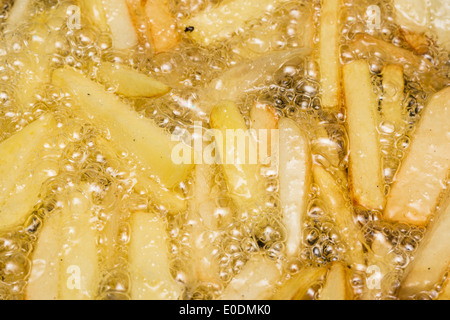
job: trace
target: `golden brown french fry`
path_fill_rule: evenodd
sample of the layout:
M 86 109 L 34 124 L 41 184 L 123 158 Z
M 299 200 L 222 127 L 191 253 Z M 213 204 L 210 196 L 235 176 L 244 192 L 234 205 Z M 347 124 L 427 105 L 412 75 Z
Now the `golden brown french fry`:
M 414 259 L 406 271 L 406 276 L 402 282 L 399 294 L 399 298 L 409 298 L 421 292 L 430 290 L 444 278 L 444 276 L 450 265 L 450 246 L 448 245 L 450 240 L 450 205 L 447 204 L 447 207 L 442 208 L 442 211 L 438 212 L 432 224 L 427 231 L 424 238 L 414 256 Z
M 88 121 L 92 121 L 101 128 L 108 129 L 113 145 L 125 147 L 137 157 L 145 167 L 149 168 L 151 173 L 161 180 L 162 184 L 170 189 L 188 177 L 194 162 L 190 159 L 191 164 L 176 164 L 172 157 L 172 153 L 177 144 L 167 132 L 157 126 L 152 120 L 141 117 L 126 104 L 117 98 L 114 94 L 106 92 L 102 86 L 88 79 L 73 69 L 64 68 L 54 71 L 52 80 L 54 84 L 68 91 L 77 97 L 80 110 L 80 116 L 84 116 Z
M 311 182 L 311 175 L 312 157 L 308 138 L 295 121 L 287 118 L 282 118 L 279 123 L 279 150 L 279 158 L 280 204 L 282 209 L 283 219 L 283 223 L 286 230 L 286 251 L 288 256 L 293 256 L 299 253 L 302 243 L 303 237 L 304 221 L 306 216 Z
M 333 263 L 327 275 L 325 283 L 319 294 L 319 300 L 350 300 L 352 295 L 349 286 L 349 281 L 347 276 L 347 272 L 345 266 L 341 262 Z
M 0 228 L 5 228 L 22 224 L 38 201 L 41 187 L 44 182 L 52 176 L 56 175 L 58 170 L 56 165 L 51 161 L 43 159 L 36 159 L 37 154 L 44 150 L 44 144 L 49 143 L 50 139 L 56 134 L 57 124 L 52 115 L 46 115 L 30 124 L 21 131 L 12 136 L 0 144 L 0 188 L 2 192 L 0 194 Z M 59 153 L 54 155 L 58 157 Z
M 320 40 L 319 45 L 319 62 L 321 78 L 322 94 L 322 103 L 325 108 L 330 108 L 335 110 L 340 108 L 341 95 L 340 76 L 341 72 L 339 48 L 340 46 L 340 14 L 341 0 L 321 0 L 321 5 L 319 33 Z
M 271 297 L 271 300 L 305 300 L 308 290 L 315 284 L 321 281 L 325 276 L 327 272 L 327 268 L 323 267 L 316 268 L 312 267 L 310 268 L 302 269 L 279 288 L 277 292 Z
M 378 111 L 378 100 L 373 90 L 368 62 L 362 60 L 358 60 L 344 66 L 343 73 L 346 108 L 347 108 L 347 122 L 349 138 L 350 157 L 349 164 L 349 179 L 353 200 L 357 203 L 369 209 L 375 209 L 380 210 L 384 208 L 385 199 L 384 192 L 384 182 L 382 174 L 382 168 L 381 153 L 379 135 L 377 130 L 379 122 Z
M 169 4 L 168 0 L 147 0 L 145 7 L 145 11 L 147 16 L 153 43 L 154 52 L 158 53 L 170 50 L 178 46 L 180 39 L 175 19 L 170 10 Z
M 314 183 L 319 187 L 320 193 L 320 197 L 324 202 L 335 222 L 341 235 L 343 241 L 348 247 L 349 265 L 353 266 L 357 269 L 363 268 L 365 261 L 365 254 L 363 248 L 363 243 L 365 242 L 363 233 L 356 224 L 353 217 L 353 212 L 351 204 L 345 194 L 345 189 L 339 186 L 335 178 L 320 165 L 314 164 L 313 167 L 313 171 Z
M 222 41 L 228 38 L 240 29 L 244 28 L 248 25 L 247 21 L 254 21 L 263 17 L 268 12 L 272 10 L 277 6 L 288 0 L 227 0 L 222 2 L 217 6 L 212 6 L 200 13 L 182 22 L 181 27 L 186 30 L 192 30 L 187 32 L 190 37 L 201 44 L 208 45 Z
M 109 27 L 111 31 L 113 47 L 119 50 L 130 49 L 137 45 L 138 39 L 127 5 L 126 0 L 102 0 L 104 9 Z
M 425 225 L 437 206 L 440 194 L 444 190 L 450 167 L 450 148 L 448 148 L 450 140 L 450 88 L 448 87 L 433 95 L 424 110 L 406 156 L 396 176 L 387 200 L 385 219 L 419 225 Z
M 259 254 L 255 254 L 244 266 L 240 273 L 234 277 L 225 289 L 220 297 L 220 300 L 265 300 L 271 297 L 274 292 L 276 283 L 281 276 L 280 270 L 275 261 L 269 259 Z
M 149 76 L 139 72 L 127 66 L 118 64 L 104 62 L 99 66 L 98 73 L 98 77 L 101 82 L 108 86 L 116 88 L 115 93 L 130 97 L 154 97 L 166 94 L 170 91 L 169 87 L 161 82 Z
M 382 121 L 386 121 L 395 126 L 396 130 L 403 128 L 403 110 L 404 88 L 404 84 L 403 67 L 399 65 L 387 65 L 383 71 L 383 95 L 381 107 Z
M 136 300 L 175 300 L 180 298 L 182 293 L 182 288 L 173 278 L 170 271 L 170 262 L 168 254 L 168 235 L 166 231 L 166 224 L 162 217 L 152 213 L 138 212 L 132 215 L 131 230 L 131 238 L 129 248 L 129 266 L 131 277 L 131 299 Z
M 253 136 L 249 132 L 244 119 L 235 103 L 228 101 L 223 101 L 213 107 L 210 117 L 210 125 L 215 130 L 214 134 L 216 146 L 216 151 L 221 156 L 221 160 L 230 194 L 233 200 L 241 207 L 245 207 L 254 205 L 260 200 L 262 190 L 258 180 L 257 150 L 256 142 Z
M 103 32 L 107 32 L 110 30 L 109 27 L 108 22 L 102 0 L 77 0 L 77 3 L 80 7 L 81 18 L 81 22 L 84 23 L 83 20 L 86 19 L 90 23 L 96 27 Z

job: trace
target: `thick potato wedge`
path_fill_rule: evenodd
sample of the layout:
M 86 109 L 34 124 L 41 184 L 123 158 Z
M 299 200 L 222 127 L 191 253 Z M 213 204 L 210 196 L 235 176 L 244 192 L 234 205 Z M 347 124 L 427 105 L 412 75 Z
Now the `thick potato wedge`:
M 341 85 L 340 81 L 341 75 L 341 70 L 339 53 L 340 39 L 340 14 L 341 0 L 322 0 L 321 5 L 319 35 L 320 39 L 319 46 L 319 62 L 321 78 L 322 94 L 322 103 L 325 108 L 330 108 L 337 110 L 341 104 Z
M 102 0 L 104 9 L 109 27 L 111 31 L 113 47 L 116 49 L 121 50 L 128 49 L 132 48 L 138 44 L 138 37 L 135 30 L 127 5 L 126 0 Z
M 144 166 L 150 169 L 152 174 L 161 180 L 164 185 L 170 189 L 180 182 L 186 179 L 193 167 L 193 161 L 189 164 L 176 164 L 171 157 L 177 142 L 172 141 L 170 135 L 156 125 L 153 121 L 141 117 L 127 105 L 120 101 L 114 94 L 106 92 L 102 86 L 88 79 L 74 70 L 66 68 L 54 71 L 52 80 L 54 84 L 69 91 L 77 97 L 82 116 L 91 121 L 101 128 L 108 130 L 113 144 L 127 148 L 130 152 L 134 153 Z
M 353 266 L 357 269 L 363 268 L 365 263 L 365 254 L 363 249 L 364 237 L 362 232 L 355 223 L 353 216 L 353 212 L 351 204 L 347 199 L 348 199 L 343 188 L 339 186 L 335 178 L 321 166 L 314 164 L 313 167 L 313 171 L 314 183 L 319 187 L 320 193 L 320 197 L 324 202 L 335 222 L 341 235 L 343 242 L 348 246 L 348 250 L 347 250 L 349 258 L 348 264 Z
M 276 283 L 281 276 L 281 272 L 278 267 L 275 261 L 269 259 L 259 254 L 256 254 L 246 263 L 240 273 L 235 276 L 224 290 L 219 300 L 265 300 L 269 298 L 273 295 Z
M 378 100 L 373 90 L 369 68 L 367 62 L 363 60 L 358 60 L 344 66 L 343 71 L 345 98 L 347 110 L 347 121 L 350 149 L 349 174 L 350 186 L 354 202 L 367 208 L 380 210 L 384 208 L 385 199 L 384 192 L 384 183 L 382 173 L 381 151 L 380 146 L 379 135 L 377 130 L 379 122 L 378 110 Z
M 403 66 L 397 65 L 387 65 L 383 71 L 383 95 L 381 107 L 382 120 L 394 125 L 397 130 L 403 128 L 403 110 L 404 88 Z
M 425 225 L 437 206 L 439 196 L 444 189 L 450 168 L 450 88 L 446 88 L 434 95 L 424 110 L 406 156 L 396 176 L 387 200 L 385 219 L 419 225 Z
M 255 138 L 249 132 L 244 119 L 235 103 L 228 101 L 224 101 L 214 106 L 210 116 L 210 124 L 212 128 L 217 130 L 214 133 L 216 147 L 216 151 L 220 156 L 230 194 L 234 201 L 241 207 L 251 206 L 257 204 L 261 197 L 261 186 L 258 182 L 259 171 L 257 163 L 257 146 Z
M 102 0 L 77 0 L 77 3 L 80 7 L 81 16 L 82 20 L 82 24 L 84 24 L 83 19 L 85 19 L 90 23 L 97 27 L 103 32 L 107 32 L 110 30 L 109 27 L 108 22 Z
M 319 300 L 350 300 L 351 296 L 347 274 L 345 267 L 342 263 L 337 262 L 333 263 L 327 275 L 325 283 L 319 294 Z
M 414 259 L 406 271 L 406 276 L 402 282 L 399 294 L 400 298 L 409 298 L 421 292 L 430 290 L 443 279 L 450 265 L 450 234 L 450 205 L 447 204 L 447 207 L 438 212 L 433 222 L 429 228 L 417 251 L 414 256 Z
M 286 251 L 288 256 L 293 256 L 299 253 L 303 241 L 302 231 L 304 228 L 304 220 L 306 216 L 311 182 L 311 174 L 312 158 L 309 141 L 298 125 L 292 119 L 284 118 L 279 121 L 280 138 L 279 149 L 279 160 L 280 202 L 282 210 L 284 227 L 286 228 Z
M 166 231 L 166 226 L 163 219 L 152 213 L 138 212 L 132 215 L 131 230 L 131 238 L 129 248 L 129 266 L 131 277 L 131 299 L 136 300 L 175 300 L 181 297 L 182 292 L 182 288 L 173 278 L 170 271 L 170 263 L 168 253 L 168 235 Z
M 175 18 L 170 11 L 169 3 L 168 0 L 147 0 L 145 6 L 145 11 L 147 16 L 150 29 L 151 37 L 153 41 L 153 47 L 155 52 L 158 53 L 170 50 L 176 47 L 180 41 L 180 37 L 177 28 Z
M 270 298 L 273 300 L 305 300 L 308 290 L 315 284 L 319 282 L 324 278 L 327 273 L 327 268 L 323 267 L 317 268 L 309 268 L 300 270 L 298 274 L 295 275 L 280 287 L 276 293 Z
M 103 62 L 98 69 L 97 74 L 101 82 L 110 87 L 116 88 L 115 93 L 130 97 L 154 97 L 166 94 L 170 91 L 169 87 L 161 82 L 153 78 L 124 65 Z
M 187 33 L 191 38 L 203 45 L 208 45 L 225 40 L 241 29 L 247 26 L 248 22 L 262 18 L 268 12 L 274 9 L 275 7 L 289 0 L 227 0 L 222 2 L 217 6 L 209 7 L 202 12 L 182 22 L 181 27 L 186 30 L 193 29 Z
M 30 214 L 32 209 L 38 203 L 41 186 L 47 179 L 56 174 L 55 164 L 47 160 L 40 160 L 36 159 L 38 153 L 44 149 L 44 144 L 48 142 L 52 135 L 56 135 L 57 125 L 55 119 L 51 115 L 46 115 L 30 124 L 21 131 L 12 136 L 0 144 L 0 228 L 12 227 L 24 222 L 25 218 Z

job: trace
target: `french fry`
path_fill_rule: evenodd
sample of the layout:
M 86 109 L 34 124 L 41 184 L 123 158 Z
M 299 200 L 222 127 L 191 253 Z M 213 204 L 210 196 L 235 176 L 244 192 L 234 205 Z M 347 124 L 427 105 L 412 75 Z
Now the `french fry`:
M 435 220 L 429 228 L 426 234 L 414 256 L 414 259 L 406 271 L 406 276 L 402 282 L 399 294 L 399 298 L 409 298 L 421 292 L 430 290 L 444 278 L 444 276 L 450 265 L 450 248 L 448 244 L 450 240 L 450 234 L 448 230 L 450 230 L 450 204 L 436 215 Z
M 413 1 L 403 0 L 394 0 L 395 14 L 396 22 L 400 25 L 405 27 L 415 32 L 421 33 L 426 31 L 428 27 L 429 23 L 429 12 L 428 7 L 427 0 L 417 0 Z
M 160 179 L 164 186 L 170 189 L 187 178 L 193 166 L 193 161 L 189 164 L 176 164 L 172 159 L 172 153 L 177 143 L 171 140 L 170 135 L 156 125 L 152 120 L 141 117 L 127 105 L 119 100 L 114 94 L 106 92 L 102 86 L 88 79 L 81 74 L 71 69 L 65 68 L 54 71 L 52 80 L 54 84 L 72 93 L 78 100 L 78 107 L 82 111 L 80 115 L 93 122 L 102 129 L 108 129 L 113 145 L 125 147 L 139 159 L 145 167 L 150 168 L 152 174 Z
M 347 277 L 347 273 L 344 264 L 337 262 L 333 263 L 327 275 L 325 283 L 319 294 L 319 300 L 351 300 L 351 294 L 349 286 L 349 281 Z
M 9 12 L 9 16 L 7 20 L 6 25 L 4 29 L 4 32 L 9 32 L 13 31 L 22 24 L 26 22 L 27 21 L 26 17 L 33 1 L 31 0 L 15 0 L 13 6 Z
M 308 291 L 312 286 L 320 281 L 324 278 L 327 272 L 327 268 L 322 267 L 314 268 L 313 267 L 309 268 L 300 270 L 298 274 L 295 275 L 291 278 L 279 288 L 277 292 L 270 298 L 273 300 L 304 300 L 306 296 Z
M 103 32 L 111 31 L 109 27 L 108 22 L 102 0 L 77 0 L 77 3 L 80 7 L 81 17 L 81 21 L 83 24 L 83 19 L 86 19 L 90 23 L 96 27 Z
M 168 86 L 153 78 L 124 65 L 123 65 L 104 62 L 99 66 L 98 73 L 99 80 L 107 86 L 116 88 L 115 93 L 130 97 L 157 97 L 166 94 L 171 90 Z
M 112 37 L 113 48 L 118 50 L 122 50 L 129 49 L 135 47 L 138 43 L 138 37 L 134 28 L 133 22 L 132 22 L 126 1 L 127 0 L 103 0 L 104 9 L 109 27 L 111 31 Z
M 25 300 L 57 300 L 59 297 L 60 260 L 61 238 L 61 218 L 58 213 L 47 218 L 40 232 L 32 258 L 32 265 L 31 272 L 25 294 Z
M 358 60 L 344 66 L 343 71 L 345 98 L 347 110 L 347 122 L 349 138 L 350 155 L 349 166 L 349 179 L 353 200 L 357 203 L 369 209 L 373 209 L 380 210 L 384 208 L 385 201 L 380 144 L 377 128 L 378 128 L 379 118 L 377 114 L 378 100 L 373 90 L 368 63 L 363 60 Z
M 403 105 L 402 105 L 404 97 L 404 84 L 403 67 L 399 65 L 389 65 L 384 68 L 383 73 L 383 97 L 381 106 L 382 120 L 390 123 L 394 125 L 397 130 L 402 128 L 403 118 Z
M 271 297 L 274 292 L 276 283 L 282 275 L 275 261 L 270 260 L 259 254 L 256 254 L 246 263 L 241 271 L 231 281 L 225 289 L 219 299 L 222 300 L 265 300 Z
M 231 198 L 241 207 L 245 207 L 253 205 L 260 200 L 261 190 L 261 186 L 258 182 L 258 168 L 256 154 L 257 147 L 254 137 L 249 133 L 244 119 L 235 103 L 228 101 L 223 101 L 213 107 L 210 117 L 210 125 L 215 130 L 214 134 L 216 146 L 216 151 L 221 157 L 221 161 Z M 251 163 L 251 158 L 255 158 L 254 164 Z
M 303 240 L 302 232 L 304 228 L 304 220 L 306 216 L 309 196 L 309 190 L 311 182 L 311 176 L 312 156 L 308 139 L 297 124 L 293 120 L 286 118 L 282 118 L 279 123 L 280 136 L 279 149 L 279 161 L 280 201 L 283 218 L 283 223 L 286 230 L 286 252 L 288 256 L 293 256 L 299 253 Z
M 154 48 L 155 52 L 158 53 L 170 50 L 178 45 L 180 41 L 180 37 L 178 33 L 175 19 L 170 11 L 168 0 L 147 0 L 145 7 L 145 11 L 147 16 Z
M 432 27 L 433 32 L 438 35 L 438 42 L 446 51 L 450 50 L 450 23 L 448 18 L 450 15 L 450 7 L 446 0 L 438 0 L 429 2 L 430 20 Z
M 313 171 L 314 183 L 319 187 L 320 193 L 320 197 L 324 202 L 326 206 L 329 210 L 337 226 L 343 241 L 348 247 L 349 265 L 354 266 L 356 270 L 364 267 L 365 261 L 365 254 L 363 248 L 364 236 L 354 221 L 352 207 L 344 193 L 343 189 L 338 184 L 334 177 L 323 168 L 322 166 L 314 164 L 312 169 Z
M 166 227 L 163 219 L 155 214 L 142 212 L 137 212 L 132 215 L 131 230 L 131 238 L 129 248 L 129 266 L 131 277 L 131 299 L 136 300 L 175 300 L 180 298 L 182 293 L 182 288 L 173 278 L 170 271 L 170 263 L 168 253 L 168 235 L 166 231 Z
M 428 52 L 430 44 L 430 41 L 425 34 L 421 33 L 414 32 L 404 28 L 401 28 L 401 32 L 406 41 L 409 45 L 417 54 L 422 55 Z
M 341 74 L 339 46 L 340 46 L 340 14 L 341 0 L 322 0 L 321 5 L 319 37 L 320 37 L 319 48 L 319 64 L 321 77 L 322 95 L 322 102 L 325 108 L 329 108 L 336 110 L 340 107 L 341 95 L 340 74 Z
M 425 225 L 437 205 L 439 196 L 445 188 L 445 182 L 450 169 L 450 151 L 448 147 L 450 139 L 450 88 L 447 87 L 434 95 L 424 110 L 406 156 L 396 176 L 388 197 L 384 217 L 389 220 L 419 225 Z
M 143 44 L 146 43 L 152 43 L 152 37 L 149 25 L 148 19 L 145 12 L 145 1 L 139 0 L 126 0 L 131 19 L 134 25 L 137 34 L 139 39 L 139 43 Z
M 0 194 L 0 228 L 5 228 L 17 225 L 24 222 L 25 218 L 29 215 L 39 199 L 39 195 L 42 184 L 52 175 L 57 174 L 52 172 L 52 170 L 58 170 L 47 160 L 41 160 L 40 165 L 36 158 L 37 154 L 44 149 L 44 144 L 47 143 L 52 135 L 56 134 L 57 126 L 55 119 L 51 115 L 46 115 L 30 124 L 21 131 L 12 136 L 0 144 L 0 153 L 1 157 L 0 166 L 0 188 L 2 192 Z
M 210 45 L 224 40 L 228 38 L 239 30 L 247 26 L 249 21 L 253 21 L 259 19 L 279 5 L 288 0 L 246 0 L 242 1 L 236 0 L 227 0 L 222 2 L 219 6 L 209 7 L 202 12 L 182 22 L 181 27 L 185 30 L 193 29 L 187 33 L 190 37 L 199 43 L 205 45 Z
M 450 282 L 448 278 L 446 282 L 444 285 L 444 287 L 439 296 L 438 300 L 450 300 Z

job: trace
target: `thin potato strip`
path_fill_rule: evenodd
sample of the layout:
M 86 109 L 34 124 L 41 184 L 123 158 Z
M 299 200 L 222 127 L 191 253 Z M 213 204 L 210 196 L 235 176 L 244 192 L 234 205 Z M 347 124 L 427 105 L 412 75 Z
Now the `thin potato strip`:
M 9 16 L 5 27 L 5 31 L 8 32 L 13 31 L 22 24 L 26 22 L 26 15 L 27 15 L 31 5 L 32 4 L 34 0 L 14 0 L 14 4 L 9 13 Z
M 446 88 L 433 96 L 424 110 L 406 156 L 396 176 L 387 200 L 385 219 L 418 225 L 425 225 L 438 203 L 438 198 L 445 188 L 450 168 L 450 150 L 449 146 L 450 140 L 450 88 Z
M 439 296 L 438 300 L 450 300 L 450 282 L 448 278 L 446 282 L 444 285 L 444 287 Z
M 110 30 L 108 22 L 102 0 L 77 0 L 77 3 L 80 7 L 81 17 L 81 21 L 83 25 L 85 19 L 90 23 L 101 30 L 103 32 L 109 32 Z
M 119 50 L 123 50 L 132 48 L 137 45 L 138 41 L 138 37 L 135 30 L 127 5 L 126 0 L 103 0 L 103 4 L 105 12 L 107 18 L 107 22 L 110 28 L 112 36 L 113 47 Z
M 384 194 L 384 183 L 382 173 L 381 151 L 378 130 L 379 118 L 377 114 L 378 104 L 377 98 L 373 90 L 370 74 L 369 67 L 366 61 L 361 60 L 345 65 L 343 69 L 344 79 L 345 98 L 347 110 L 347 124 L 348 128 L 350 149 L 349 172 L 350 187 L 352 192 L 353 200 L 357 203 L 367 208 L 380 210 L 384 208 L 385 199 Z
M 394 125 L 397 130 L 402 128 L 403 118 L 403 105 L 402 105 L 404 97 L 404 84 L 403 67 L 399 65 L 387 65 L 383 71 L 383 95 L 381 107 L 382 116 L 382 120 Z
M 349 285 L 349 281 L 347 277 L 347 273 L 345 267 L 342 263 L 337 262 L 332 265 L 327 275 L 325 283 L 319 294 L 319 300 L 351 300 L 351 295 Z
M 271 300 L 305 300 L 307 295 L 308 290 L 314 285 L 319 282 L 325 277 L 327 272 L 327 268 L 320 267 L 318 268 L 312 268 L 302 269 L 295 275 L 284 283 L 271 298 Z

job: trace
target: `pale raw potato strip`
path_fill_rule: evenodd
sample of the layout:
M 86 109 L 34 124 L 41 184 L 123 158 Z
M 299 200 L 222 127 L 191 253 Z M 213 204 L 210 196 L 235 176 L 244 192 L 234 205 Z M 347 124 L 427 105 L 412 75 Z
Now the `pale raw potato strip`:
M 50 177 L 46 172 L 48 162 L 43 161 L 39 164 L 36 160 L 38 153 L 44 149 L 44 145 L 53 134 L 56 134 L 57 126 L 55 119 L 50 115 L 45 115 L 32 123 L 0 144 L 0 228 L 5 228 L 17 225 L 24 222 L 26 217 L 37 203 L 39 199 L 39 195 L 42 184 Z M 48 169 L 52 168 L 50 164 Z
M 25 300 L 57 300 L 59 297 L 60 257 L 61 241 L 61 221 L 59 212 L 46 219 L 39 235 L 32 257 L 32 265 L 31 272 L 25 294 Z
M 170 271 L 169 249 L 168 244 L 169 237 L 166 230 L 166 226 L 164 220 L 159 216 L 153 213 L 137 212 L 131 216 L 131 237 L 128 254 L 129 258 L 129 267 L 131 279 L 131 300 L 175 300 L 180 298 L 182 293 L 182 288 L 173 278 Z
M 382 74 L 383 90 L 383 96 L 381 105 L 382 121 L 385 121 L 395 126 L 396 130 L 403 129 L 403 110 L 404 88 L 404 82 L 403 67 L 399 65 L 387 65 L 384 69 Z
M 280 184 L 279 191 L 281 208 L 283 216 L 283 223 L 286 230 L 286 251 L 288 256 L 292 257 L 299 254 L 303 238 L 302 232 L 304 228 L 304 222 L 307 212 L 307 208 L 309 196 L 309 190 L 311 183 L 311 175 L 312 157 L 308 138 L 299 126 L 292 119 L 284 118 L 279 121 L 279 178 Z
M 446 187 L 446 181 L 450 168 L 450 86 L 433 95 L 423 111 L 409 148 L 401 166 L 395 177 L 391 190 L 388 196 L 384 217 L 389 220 L 418 225 L 425 225 L 438 204 L 439 197 Z
M 134 26 L 129 13 L 127 3 L 123 0 L 103 0 L 104 9 L 107 18 L 107 22 L 110 28 L 112 36 L 113 48 L 120 50 L 130 49 L 138 44 L 138 37 L 134 28 Z
M 230 282 L 220 297 L 220 300 L 267 300 L 273 295 L 276 283 L 281 278 L 281 273 L 275 261 L 266 258 L 260 254 L 256 254 L 246 263 L 242 269 Z
M 435 220 L 428 229 L 423 240 L 421 241 L 420 246 L 416 252 L 413 260 L 406 271 L 404 280 L 402 281 L 399 296 L 402 298 L 409 298 L 421 292 L 430 290 L 442 280 L 450 265 L 450 210 L 450 204 L 444 209 L 436 214 Z
M 195 29 L 191 32 L 187 32 L 187 35 L 201 44 L 208 45 L 225 40 L 238 31 L 246 27 L 249 21 L 260 19 L 267 13 L 288 0 L 226 0 L 221 2 L 218 6 L 212 6 L 192 17 L 182 22 L 181 26 L 183 30 L 190 27 Z
M 147 16 L 154 49 L 155 53 L 167 51 L 176 47 L 180 41 L 180 37 L 178 33 L 175 17 L 171 14 L 168 0 L 147 0 L 145 7 L 145 11 Z
M 400 25 L 406 27 L 412 31 L 416 32 L 421 33 L 426 31 L 429 25 L 429 19 L 428 0 L 394 0 L 395 16 L 396 22 Z
M 364 235 L 355 223 L 353 215 L 353 210 L 350 202 L 348 201 L 343 189 L 338 184 L 335 178 L 321 166 L 314 164 L 313 167 L 313 171 L 314 183 L 319 187 L 320 193 L 320 197 L 324 202 L 336 224 L 343 241 L 348 247 L 349 265 L 353 266 L 355 263 L 355 268 L 358 269 L 364 266 L 365 262 L 365 254 L 363 249 Z
M 341 95 L 341 88 L 340 79 L 341 70 L 339 53 L 340 39 L 340 14 L 341 0 L 321 0 L 321 7 L 319 33 L 320 40 L 319 45 L 319 64 L 321 77 L 322 97 L 322 103 L 325 108 L 330 108 L 336 110 L 340 107 Z
M 176 141 L 172 141 L 171 136 L 149 119 L 142 117 L 112 93 L 106 92 L 102 86 L 88 79 L 73 69 L 65 68 L 54 71 L 52 80 L 54 84 L 74 94 L 77 99 L 80 110 L 80 114 L 100 128 L 108 130 L 112 141 L 115 145 L 126 148 L 138 158 L 146 168 L 150 168 L 150 172 L 159 178 L 164 186 L 170 189 L 187 178 L 193 166 L 193 160 L 188 164 L 176 164 L 172 156 L 172 152 L 177 145 Z
M 257 150 L 256 142 L 253 136 L 249 132 L 244 119 L 235 103 L 230 101 L 223 101 L 214 106 L 210 116 L 210 126 L 215 129 L 214 134 L 216 146 L 216 151 L 221 157 L 221 161 L 224 171 L 225 177 L 231 197 L 240 207 L 245 207 L 254 205 L 261 200 L 261 184 L 258 183 L 258 179 Z M 251 163 L 251 158 L 254 158 L 254 164 Z M 245 146 L 242 142 L 246 141 Z M 243 144 L 244 148 L 240 148 Z
M 110 28 L 109 27 L 108 22 L 102 0 L 77 0 L 77 4 L 80 6 L 81 18 L 81 23 L 85 26 L 85 20 L 92 24 L 98 28 L 103 32 L 109 32 Z
M 450 300 L 450 282 L 448 278 L 447 279 L 447 280 L 442 291 L 439 296 L 438 300 Z
M 34 0 L 15 0 L 12 8 L 11 9 L 3 32 L 9 32 L 13 31 L 22 24 L 27 22 L 26 21 L 26 17 L 30 8 L 30 7 Z
M 94 227 L 94 215 L 93 215 L 91 194 L 88 185 L 82 185 L 78 190 L 74 190 L 69 192 L 61 210 L 61 227 L 60 236 L 62 240 L 59 288 L 59 299 L 64 300 L 92 300 L 97 297 L 100 280 L 100 272 L 97 241 L 97 233 Z
M 168 86 L 157 80 L 149 76 L 135 70 L 125 65 L 103 62 L 99 67 L 97 72 L 100 81 L 106 85 L 115 88 L 115 93 L 130 97 L 156 97 L 166 94 L 171 90 Z
M 324 278 L 327 272 L 327 268 L 320 267 L 318 268 L 313 268 L 301 269 L 298 273 L 284 283 L 278 290 L 271 298 L 271 300 L 302 300 L 306 299 L 306 296 L 309 289 Z
M 350 300 L 351 298 L 350 290 L 349 285 L 349 281 L 347 278 L 347 274 L 345 266 L 339 262 L 335 262 L 331 267 L 327 275 L 325 283 L 319 294 L 319 300 Z
M 349 164 L 349 179 L 353 200 L 357 203 L 369 209 L 373 209 L 380 210 L 384 208 L 385 201 L 384 190 L 384 182 L 382 174 L 382 163 L 379 136 L 377 129 L 379 124 L 378 107 L 378 99 L 373 90 L 368 63 L 362 59 L 343 66 L 345 99 L 347 111 L 347 122 L 349 138 L 350 157 Z
M 448 0 L 433 0 L 430 4 L 430 19 L 432 27 L 433 32 L 438 35 L 438 43 L 442 45 L 442 47 L 448 51 L 450 50 L 450 18 L 449 20 L 450 12 L 450 4 Z

